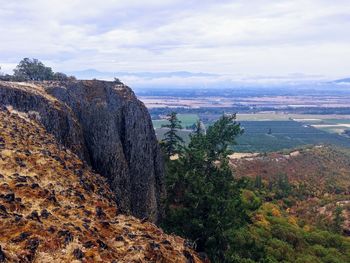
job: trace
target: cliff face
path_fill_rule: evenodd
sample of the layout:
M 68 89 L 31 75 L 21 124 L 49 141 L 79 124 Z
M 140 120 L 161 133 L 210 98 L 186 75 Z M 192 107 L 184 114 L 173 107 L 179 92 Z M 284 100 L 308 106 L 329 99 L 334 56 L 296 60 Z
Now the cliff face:
M 149 114 L 144 106 L 135 96 L 131 89 L 121 83 L 92 80 L 94 81 L 36 82 L 38 83 L 22 83 L 0 82 L 0 105 L 12 106 L 14 110 L 25 112 L 32 115 L 44 125 L 48 132 L 52 133 L 61 144 L 69 148 L 102 175 L 106 177 L 111 188 L 115 194 L 118 206 L 122 211 L 129 212 L 140 218 L 146 217 L 155 222 L 161 215 L 161 199 L 164 193 L 163 174 L 164 174 L 160 152 L 156 139 Z
M 153 224 L 133 217 L 120 214 L 114 201 L 106 178 L 96 174 L 75 155 L 71 151 L 57 143 L 55 138 L 51 135 L 28 114 L 12 111 L 12 114 L 0 105 L 0 262 L 194 262 L 201 262 L 193 251 L 185 246 L 183 239 L 165 234 Z

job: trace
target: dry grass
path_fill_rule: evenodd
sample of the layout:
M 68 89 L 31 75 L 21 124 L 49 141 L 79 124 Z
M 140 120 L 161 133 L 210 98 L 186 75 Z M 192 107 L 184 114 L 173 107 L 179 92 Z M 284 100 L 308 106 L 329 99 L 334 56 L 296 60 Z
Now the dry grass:
M 113 194 L 108 187 L 105 179 L 94 173 L 73 154 L 68 150 L 57 144 L 53 136 L 47 134 L 43 128 L 32 121 L 4 110 L 0 112 L 0 253 L 4 254 L 8 262 L 188 262 L 190 256 L 195 263 L 200 261 L 191 250 L 184 246 L 184 240 L 178 237 L 166 235 L 163 231 L 151 223 L 118 213 Z

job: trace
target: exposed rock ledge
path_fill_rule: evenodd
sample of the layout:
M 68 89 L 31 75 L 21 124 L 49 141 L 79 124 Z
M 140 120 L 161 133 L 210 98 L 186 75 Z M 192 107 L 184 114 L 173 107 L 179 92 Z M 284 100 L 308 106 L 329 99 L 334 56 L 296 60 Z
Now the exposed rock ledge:
M 11 107 L 16 111 L 25 112 L 35 117 L 42 123 L 49 133 L 53 134 L 60 143 L 70 149 L 89 164 L 98 172 L 107 178 L 111 188 L 115 194 L 118 207 L 123 211 L 128 212 L 140 218 L 146 217 L 155 222 L 161 215 L 161 201 L 164 191 L 163 177 L 164 173 L 160 152 L 152 125 L 150 117 L 143 103 L 138 100 L 131 89 L 121 83 L 92 80 L 90 81 L 34 82 L 28 83 L 0 82 L 0 105 Z
M 95 173 L 74 154 L 69 150 L 60 146 L 52 135 L 48 134 L 43 127 L 21 113 L 14 114 L 2 109 L 0 104 L 0 262 L 129 262 L 157 262 L 196 263 L 200 261 L 196 254 L 185 245 L 185 241 L 179 237 L 167 235 L 153 224 L 133 217 L 120 214 L 114 201 L 110 190 L 105 178 Z

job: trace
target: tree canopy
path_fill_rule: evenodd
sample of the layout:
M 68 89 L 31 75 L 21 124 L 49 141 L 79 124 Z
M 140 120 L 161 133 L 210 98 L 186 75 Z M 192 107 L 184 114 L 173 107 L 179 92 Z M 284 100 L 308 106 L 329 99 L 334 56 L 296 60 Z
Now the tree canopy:
M 240 126 L 234 121 L 235 115 L 224 116 L 208 129 L 206 134 L 198 132 L 192 135 L 190 144 L 184 150 L 180 155 L 178 159 L 169 163 L 167 168 L 167 186 L 168 196 L 166 201 L 167 215 L 163 225 L 167 230 L 187 237 L 192 240 L 199 251 L 205 251 L 211 255 L 212 259 L 220 260 L 224 258 L 223 251 L 228 248 L 227 238 L 225 232 L 235 227 L 243 224 L 247 218 L 243 209 L 241 209 L 240 193 L 236 183 L 233 179 L 231 171 L 228 166 L 226 157 L 229 152 L 229 146 L 235 143 L 235 137 L 242 132 Z M 217 250 L 218 247 L 224 248 L 221 250 Z
M 206 133 L 197 130 L 191 135 L 188 146 L 184 146 L 177 159 L 168 160 L 166 170 L 167 197 L 165 201 L 166 215 L 162 223 L 163 228 L 168 232 L 177 234 L 188 239 L 196 250 L 202 255 L 207 255 L 212 262 L 262 263 L 293 262 L 301 263 L 312 262 L 350 262 L 350 240 L 338 234 L 343 220 L 341 208 L 337 209 L 332 227 L 334 232 L 322 230 L 305 224 L 289 213 L 280 206 L 280 199 L 285 199 L 288 194 L 294 190 L 285 174 L 280 174 L 272 185 L 265 185 L 260 176 L 253 179 L 245 178 L 235 178 L 229 165 L 228 158 L 237 137 L 243 132 L 239 124 L 235 122 L 235 115 L 224 115 L 207 129 Z M 268 193 L 273 191 L 276 200 L 271 200 Z
M 2 80 L 11 81 L 33 81 L 56 80 L 66 80 L 75 79 L 75 77 L 71 76 L 68 77 L 66 74 L 59 72 L 54 72 L 51 67 L 45 66 L 42 62 L 37 59 L 23 58 L 19 63 L 14 70 L 14 75 L 0 75 Z
M 37 59 L 24 58 L 17 66 L 14 71 L 14 77 L 19 78 L 17 79 L 32 80 L 38 81 L 45 80 L 52 80 L 53 78 L 54 73 L 50 67 L 46 67 L 42 62 Z
M 164 138 L 162 141 L 162 147 L 167 156 L 170 157 L 181 152 L 183 143 L 184 143 L 183 139 L 177 134 L 178 130 L 182 129 L 181 122 L 182 121 L 178 120 L 176 112 L 172 112 L 167 115 L 167 119 L 169 123 L 167 124 L 162 125 L 162 128 L 166 128 L 169 130 L 164 134 Z

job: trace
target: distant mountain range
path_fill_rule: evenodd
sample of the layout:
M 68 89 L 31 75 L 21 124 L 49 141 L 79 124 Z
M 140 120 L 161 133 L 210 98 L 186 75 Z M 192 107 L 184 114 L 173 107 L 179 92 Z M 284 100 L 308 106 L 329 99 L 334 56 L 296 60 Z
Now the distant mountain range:
M 69 75 L 73 75 L 80 79 L 90 79 L 94 78 L 105 79 L 109 79 L 125 77 L 136 77 L 145 79 L 164 78 L 178 77 L 182 78 L 199 77 L 216 77 L 220 75 L 210 73 L 194 72 L 183 71 L 165 72 L 104 72 L 93 69 L 86 69 L 88 70 L 76 71 L 68 72 Z
M 350 84 L 350 78 L 347 78 L 327 81 L 327 79 L 321 77 L 317 78 L 313 76 L 298 74 L 300 75 L 272 76 L 247 76 L 220 74 L 201 72 L 179 71 L 160 72 L 140 71 L 142 72 L 110 71 L 100 71 L 92 68 L 85 70 L 66 72 L 69 75 L 75 76 L 79 79 L 92 79 L 111 80 L 117 78 L 131 86 L 135 89 L 144 88 L 165 88 L 169 89 L 190 87 L 191 88 L 207 88 L 212 89 L 216 88 L 251 87 L 275 87 L 279 88 L 282 86 L 286 88 L 292 86 L 293 88 L 300 87 L 306 87 L 329 88 L 329 86 Z
M 345 78 L 343 79 L 336 80 L 333 82 L 338 83 L 349 83 L 350 85 L 350 78 Z

